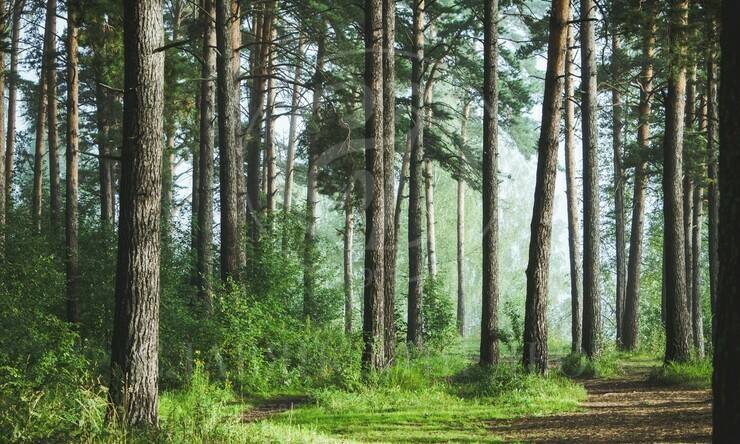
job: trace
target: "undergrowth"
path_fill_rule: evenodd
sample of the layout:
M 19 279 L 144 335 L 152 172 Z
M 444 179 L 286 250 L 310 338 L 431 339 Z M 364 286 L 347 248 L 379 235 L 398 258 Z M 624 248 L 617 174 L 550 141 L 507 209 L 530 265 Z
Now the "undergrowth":
M 709 359 L 691 361 L 686 363 L 670 362 L 654 369 L 649 376 L 649 381 L 654 384 L 668 386 L 680 386 L 696 388 L 711 388 L 713 367 Z

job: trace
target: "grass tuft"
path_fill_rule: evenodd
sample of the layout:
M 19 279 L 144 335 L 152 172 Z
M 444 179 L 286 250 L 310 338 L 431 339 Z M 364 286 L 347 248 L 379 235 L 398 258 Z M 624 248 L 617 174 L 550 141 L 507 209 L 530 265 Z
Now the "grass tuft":
M 695 388 L 707 388 L 711 387 L 712 376 L 713 368 L 710 359 L 692 361 L 685 363 L 670 362 L 653 370 L 648 378 L 650 382 L 657 385 L 672 386 L 679 386 Z

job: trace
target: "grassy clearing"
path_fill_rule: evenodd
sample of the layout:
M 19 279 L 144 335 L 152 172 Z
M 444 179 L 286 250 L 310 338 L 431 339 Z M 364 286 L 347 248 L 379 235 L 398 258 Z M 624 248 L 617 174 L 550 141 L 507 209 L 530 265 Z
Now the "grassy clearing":
M 559 375 L 540 377 L 525 374 L 515 367 L 505 364 L 495 369 L 482 369 L 455 355 L 419 357 L 413 360 L 403 360 L 391 369 L 380 374 L 374 382 L 357 391 L 322 390 L 311 394 L 316 403 L 276 416 L 269 421 L 249 427 L 273 427 L 288 426 L 336 437 L 345 441 L 380 442 L 496 442 L 497 438 L 488 432 L 488 421 L 523 416 L 535 416 L 577 410 L 579 402 L 585 398 L 585 389 Z
M 649 381 L 655 384 L 669 386 L 678 386 L 694 388 L 711 388 L 712 374 L 713 369 L 711 360 L 706 359 L 704 360 L 698 360 L 685 363 L 679 363 L 671 362 L 656 368 L 650 373 Z

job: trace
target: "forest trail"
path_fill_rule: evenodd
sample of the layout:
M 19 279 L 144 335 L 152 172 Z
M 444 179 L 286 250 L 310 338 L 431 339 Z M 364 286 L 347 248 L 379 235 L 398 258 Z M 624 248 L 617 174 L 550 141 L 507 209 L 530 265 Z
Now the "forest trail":
M 511 420 L 491 421 L 491 432 L 505 441 L 546 443 L 563 442 L 611 443 L 668 442 L 711 442 L 711 390 L 680 387 L 668 387 L 652 385 L 648 379 L 649 367 L 628 368 L 626 375 L 615 378 L 604 379 L 600 378 L 582 381 L 588 393 L 588 399 L 582 403 L 584 411 L 554 416 L 528 417 Z

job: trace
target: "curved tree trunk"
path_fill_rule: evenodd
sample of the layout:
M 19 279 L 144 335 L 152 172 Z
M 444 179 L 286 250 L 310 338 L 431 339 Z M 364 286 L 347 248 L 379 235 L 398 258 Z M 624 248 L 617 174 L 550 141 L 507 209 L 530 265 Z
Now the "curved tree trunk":
M 567 45 L 565 63 L 564 107 L 565 113 L 564 129 L 565 139 L 566 189 L 568 220 L 569 255 L 570 271 L 571 295 L 571 334 L 572 338 L 571 347 L 571 352 L 580 352 L 582 340 L 582 278 L 580 260 L 581 256 L 579 229 L 578 190 L 576 179 L 575 151 L 576 147 L 575 136 L 575 92 L 574 77 L 572 69 L 574 64 L 574 55 L 572 50 L 575 46 L 574 30 L 572 26 L 568 25 L 567 36 Z
M 686 68 L 683 61 L 686 53 L 686 33 L 688 0 L 672 0 L 669 26 L 671 66 L 668 87 L 668 96 L 666 102 L 666 126 L 664 148 L 664 165 L 663 184 L 664 196 L 665 274 L 666 306 L 666 342 L 665 361 L 688 361 L 690 357 L 690 348 L 689 344 L 691 331 L 690 320 L 687 308 L 687 288 L 684 243 L 684 220 L 682 204 L 682 188 L 681 177 L 682 171 L 686 85 Z
M 638 127 L 638 154 L 635 167 L 632 216 L 627 276 L 627 286 L 625 296 L 625 307 L 622 332 L 622 345 L 624 349 L 631 351 L 636 350 L 638 345 L 639 321 L 640 275 L 642 256 L 643 228 L 645 215 L 645 203 L 647 183 L 647 165 L 648 151 L 650 147 L 650 123 L 653 81 L 653 56 L 655 44 L 655 24 L 654 19 L 655 1 L 651 0 L 645 4 L 645 18 L 643 37 L 643 62 L 640 75 L 640 93 Z
M 599 273 L 600 261 L 600 234 L 598 152 L 597 103 L 597 75 L 595 37 L 596 6 L 594 0 L 581 0 L 581 36 L 582 119 L 583 163 L 584 212 L 583 291 L 583 331 L 582 344 L 584 353 L 591 359 L 599 353 L 601 345 L 601 326 L 600 279 Z
M 425 0 L 413 1 L 413 30 L 412 34 L 413 52 L 411 59 L 412 70 L 411 77 L 411 112 L 409 178 L 408 243 L 409 270 L 408 279 L 407 342 L 417 347 L 422 346 L 422 305 L 423 291 L 422 248 L 421 193 L 423 158 L 424 152 L 423 142 L 424 122 L 424 91 L 423 72 L 424 50 L 424 18 Z
M 77 21 L 80 8 L 78 0 L 67 0 L 67 123 L 66 146 L 66 222 L 65 226 L 66 262 L 66 273 L 67 321 L 77 324 L 80 320 L 79 295 L 79 272 L 78 231 L 79 227 L 78 204 L 78 158 L 79 141 L 78 137 L 79 125 L 79 102 L 78 53 L 78 26 Z
M 527 289 L 525 311 L 523 365 L 526 370 L 541 373 L 546 373 L 548 360 L 547 339 L 547 324 L 546 320 L 553 202 L 556 175 L 560 112 L 562 97 L 566 46 L 570 7 L 568 0 L 553 0 L 549 22 L 548 54 L 539 142 L 534 204 L 529 249 L 529 261 L 527 269 Z
M 484 5 L 484 74 L 483 97 L 484 108 L 483 125 L 483 187 L 482 194 L 483 216 L 482 222 L 483 236 L 482 246 L 483 258 L 482 310 L 480 350 L 480 364 L 484 366 L 497 365 L 499 359 L 498 328 L 499 279 L 498 258 L 498 180 L 497 176 L 498 164 L 498 112 L 497 40 L 498 0 L 485 0 Z
M 122 162 L 121 183 L 121 201 L 111 366 L 112 370 L 110 396 L 125 422 L 132 425 L 156 425 L 158 421 L 158 369 L 160 261 L 161 163 L 163 147 L 163 125 L 164 53 L 155 51 L 164 44 L 162 0 L 124 0 L 124 43 L 125 73 Z

